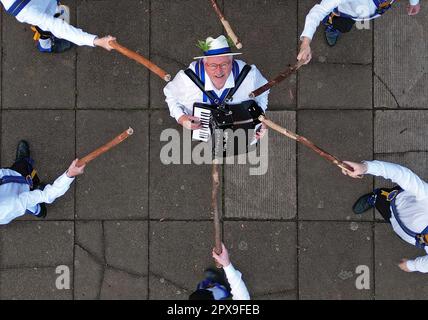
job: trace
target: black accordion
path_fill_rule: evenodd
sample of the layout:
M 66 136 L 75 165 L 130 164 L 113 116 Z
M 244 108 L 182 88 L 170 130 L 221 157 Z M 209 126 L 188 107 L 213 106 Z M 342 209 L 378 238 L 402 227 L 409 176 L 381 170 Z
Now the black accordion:
M 201 103 L 194 103 L 194 116 L 201 118 L 202 129 L 193 131 L 193 138 L 202 141 L 208 141 L 211 136 L 213 147 L 213 152 L 216 157 L 224 157 L 238 155 L 247 153 L 255 149 L 257 142 L 255 139 L 256 130 L 261 127 L 261 123 L 258 118 L 265 113 L 263 110 L 254 100 L 249 100 L 238 104 L 212 105 Z

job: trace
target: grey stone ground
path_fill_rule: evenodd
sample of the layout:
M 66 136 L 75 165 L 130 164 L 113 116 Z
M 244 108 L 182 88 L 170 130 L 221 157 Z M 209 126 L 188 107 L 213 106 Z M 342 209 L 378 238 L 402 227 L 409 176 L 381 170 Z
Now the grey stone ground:
M 115 53 L 108 53 L 100 49 L 82 48 L 55 57 L 36 53 L 29 28 L 1 12 L 1 166 L 10 166 L 17 141 L 22 138 L 30 140 L 40 174 L 46 180 L 52 180 L 65 169 L 73 158 L 84 154 L 130 125 L 137 131 L 134 137 L 88 167 L 85 175 L 78 179 L 68 194 L 51 206 L 47 220 L 22 219 L 0 228 L 0 299 L 62 299 L 185 299 L 201 277 L 203 269 L 211 263 L 212 225 L 209 212 L 210 186 L 210 166 L 164 166 L 159 159 L 161 130 L 177 126 L 167 112 L 162 93 L 163 82 L 143 68 Z M 224 235 L 234 263 L 242 271 L 253 298 L 263 299 L 386 299 L 428 298 L 427 275 L 402 273 L 396 265 L 402 257 L 413 258 L 424 253 L 400 241 L 375 212 L 356 218 L 350 208 L 357 197 L 384 182 L 368 178 L 361 181 L 350 181 L 336 169 L 301 146 L 270 133 L 269 172 L 260 178 L 249 177 L 245 166 L 228 167 L 224 170 L 222 206 Z M 314 60 L 294 77 L 272 90 L 270 116 L 280 123 L 307 136 L 326 149 L 343 158 L 357 160 L 376 158 L 401 163 L 413 169 L 423 177 L 428 179 L 427 98 L 427 53 L 428 7 L 416 17 L 407 17 L 403 0 L 397 8 L 372 24 L 370 30 L 351 32 L 333 49 L 327 48 L 319 31 L 313 43 Z M 123 44 L 149 57 L 172 74 L 185 67 L 197 53 L 196 40 L 221 33 L 222 29 L 208 2 L 199 0 L 69 1 L 78 25 L 94 33 L 116 35 Z M 220 2 L 245 46 L 243 59 L 257 65 L 269 79 L 294 61 L 305 15 L 316 0 L 225 0 Z M 70 266 L 72 281 L 70 290 L 57 290 L 55 268 L 60 265 Z M 357 290 L 355 284 L 359 264 L 370 268 L 370 290 Z

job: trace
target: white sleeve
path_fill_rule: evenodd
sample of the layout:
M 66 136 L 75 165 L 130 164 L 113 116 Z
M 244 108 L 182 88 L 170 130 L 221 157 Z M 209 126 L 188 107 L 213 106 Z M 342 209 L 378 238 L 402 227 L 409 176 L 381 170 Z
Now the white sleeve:
M 41 203 L 52 203 L 56 199 L 64 195 L 69 189 L 71 184 L 74 180 L 74 178 L 69 178 L 65 173 L 55 180 L 55 182 L 51 185 L 47 185 L 43 191 L 39 190 L 24 192 L 19 195 L 19 200 L 26 209 L 31 208 Z
M 376 176 L 380 176 L 386 179 L 390 179 L 395 183 L 399 185 L 402 189 L 416 196 L 418 200 L 428 197 L 428 184 L 419 178 L 417 175 L 407 168 L 396 164 L 380 161 L 366 161 L 368 168 L 367 173 Z
M 428 273 L 428 255 L 425 256 L 416 258 L 415 260 L 408 260 L 407 262 L 407 266 L 409 270 L 413 272 L 417 271 L 423 273 Z
M 261 73 L 257 68 L 257 67 L 253 65 L 252 67 L 254 70 L 254 86 L 255 90 L 265 85 L 268 81 Z M 265 111 L 267 110 L 268 106 L 268 96 L 270 92 L 271 91 L 267 91 L 255 98 L 255 100 L 260 107 Z
M 229 266 L 223 268 L 225 272 L 226 276 L 231 288 L 232 299 L 235 300 L 250 300 L 250 296 L 247 288 L 245 284 L 242 279 L 242 276 L 240 272 L 234 268 L 232 264 L 229 264 Z
M 166 85 L 164 89 L 164 93 L 166 97 L 165 101 L 168 105 L 170 111 L 170 115 L 178 121 L 180 117 L 186 114 L 185 108 L 179 101 L 180 97 L 185 95 L 185 92 L 183 92 L 183 85 L 184 81 L 183 76 L 185 76 L 184 71 L 180 71 L 173 80 Z
M 323 19 L 333 11 L 343 1 L 339 0 L 324 0 L 319 4 L 315 5 L 310 11 L 306 17 L 304 30 L 300 38 L 306 37 L 312 39 L 315 33 L 317 28 Z
M 61 19 L 55 18 L 45 13 L 39 12 L 31 8 L 27 8 L 29 9 L 24 11 L 16 17 L 21 22 L 26 23 L 37 26 L 42 30 L 51 32 L 54 36 L 58 38 L 67 40 L 79 46 L 83 46 L 84 45 L 94 47 L 94 41 L 97 36 L 83 31 L 82 29 L 79 29 L 68 24 Z
M 419 4 L 420 1 L 418 0 L 409 0 L 410 5 L 414 5 L 412 6 Z

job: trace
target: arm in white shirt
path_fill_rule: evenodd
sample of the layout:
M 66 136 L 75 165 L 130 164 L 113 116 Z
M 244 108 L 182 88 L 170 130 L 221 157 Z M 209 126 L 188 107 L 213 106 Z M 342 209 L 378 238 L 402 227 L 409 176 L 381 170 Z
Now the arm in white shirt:
M 428 184 L 421 179 L 414 173 L 409 169 L 399 165 L 391 163 L 379 161 L 366 161 L 367 166 L 368 168 L 367 173 L 376 176 L 380 176 L 386 179 L 390 179 L 395 183 L 399 185 L 402 189 L 416 196 L 417 199 L 423 199 L 428 197 Z
M 253 65 L 251 69 L 254 69 L 254 86 L 255 90 L 263 86 L 268 82 L 267 80 L 261 73 L 257 68 L 257 67 Z M 265 111 L 267 110 L 268 106 L 268 96 L 270 92 L 271 91 L 267 91 L 255 98 L 255 100 L 260 107 Z
M 304 30 L 300 38 L 306 37 L 312 40 L 317 28 L 323 19 L 333 11 L 343 1 L 339 0 L 324 0 L 319 4 L 315 5 L 310 11 L 306 17 L 305 25 Z
M 64 195 L 69 189 L 71 184 L 74 180 L 74 178 L 69 178 L 65 173 L 55 180 L 55 182 L 51 185 L 47 185 L 43 191 L 39 190 L 24 192 L 19 195 L 19 200 L 24 208 L 31 208 L 35 206 L 40 203 L 52 203 L 56 199 Z
M 425 256 L 416 258 L 415 260 L 408 260 L 407 263 L 407 267 L 410 271 L 414 272 L 417 271 L 423 273 L 428 273 L 428 255 Z
M 226 276 L 231 288 L 232 299 L 235 300 L 250 300 L 250 296 L 247 288 L 245 284 L 242 279 L 242 275 L 239 271 L 235 269 L 231 263 L 228 266 L 223 268 L 225 272 Z
M 186 95 L 183 89 L 185 88 L 185 81 L 184 77 L 187 77 L 184 72 L 185 71 L 180 71 L 173 80 L 166 85 L 164 89 L 164 93 L 166 97 L 166 102 L 167 102 L 171 117 L 175 118 L 178 121 L 180 117 L 186 114 L 184 106 L 179 102 L 179 98 Z
M 48 31 L 52 33 L 55 37 L 67 40 L 79 46 L 83 46 L 84 45 L 94 47 L 94 41 L 97 36 L 92 34 L 87 33 L 80 29 L 74 27 L 68 24 L 61 19 L 48 15 L 48 14 L 39 12 L 34 9 L 30 8 L 29 9 L 21 12 L 16 18 L 21 22 L 26 23 L 37 26 L 44 31 Z

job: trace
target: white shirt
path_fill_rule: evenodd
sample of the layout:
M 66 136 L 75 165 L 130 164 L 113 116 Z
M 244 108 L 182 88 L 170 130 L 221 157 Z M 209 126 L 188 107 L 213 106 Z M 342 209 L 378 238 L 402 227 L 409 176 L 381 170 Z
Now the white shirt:
M 68 178 L 65 172 L 51 185 L 47 185 L 43 191 L 39 190 L 30 191 L 29 185 L 24 184 L 12 183 L 0 185 L 0 225 L 7 224 L 14 219 L 24 215 L 27 209 L 36 213 L 37 205 L 41 203 L 52 203 L 57 198 L 65 194 L 74 180 L 74 178 Z M 18 172 L 8 169 L 0 169 L 0 178 L 4 176 L 21 176 Z
M 410 170 L 399 165 L 380 161 L 367 161 L 368 169 L 367 173 L 376 176 L 380 176 L 386 179 L 390 179 L 401 187 L 404 191 L 397 196 L 396 203 L 397 212 L 403 224 L 412 231 L 418 233 L 422 232 L 428 225 L 428 183 L 422 180 Z M 407 261 L 408 268 L 412 271 L 416 271 L 428 273 L 428 255 Z M 415 246 L 415 239 L 404 232 L 396 220 L 391 209 L 391 223 L 394 230 L 402 239 Z M 425 247 L 425 250 L 428 254 L 428 247 Z
M 178 121 L 182 115 L 193 115 L 193 106 L 195 102 L 202 103 L 203 101 L 203 93 L 184 72 L 182 69 L 171 82 L 164 88 L 164 92 L 171 116 Z M 251 100 L 248 95 L 253 91 L 264 85 L 268 82 L 253 64 L 251 70 L 233 97 L 233 103 L 238 104 L 244 101 Z M 230 74 L 222 90 L 217 90 L 205 71 L 205 91 L 214 91 L 219 97 L 225 89 L 233 88 L 235 84 L 233 73 Z M 254 99 L 263 110 L 267 110 L 269 90 Z M 239 66 L 240 72 L 245 65 L 244 61 L 235 60 Z M 194 72 L 195 70 L 196 62 L 194 62 L 189 66 Z
M 226 276 L 231 288 L 232 299 L 235 300 L 250 300 L 250 296 L 247 288 L 245 284 L 242 279 L 242 275 L 239 271 L 234 268 L 232 264 L 229 264 L 229 266 L 223 268 L 225 272 Z
M 306 18 L 305 26 L 300 38 L 306 37 L 312 39 L 315 33 L 317 28 L 321 22 L 326 16 L 331 14 L 336 7 L 340 12 L 356 18 L 353 20 L 359 21 L 377 18 L 381 15 L 375 15 L 377 8 L 373 0 L 322 0 L 320 4 L 315 5 L 310 11 Z M 410 5 L 417 5 L 420 0 L 409 0 Z
M 97 36 L 85 32 L 68 24 L 61 19 L 54 18 L 57 8 L 57 0 L 31 0 L 16 17 L 17 20 L 23 23 L 37 26 L 44 31 L 48 31 L 58 38 L 67 40 L 79 46 L 85 45 L 94 47 L 94 41 Z M 0 0 L 7 11 L 11 7 L 15 0 Z

